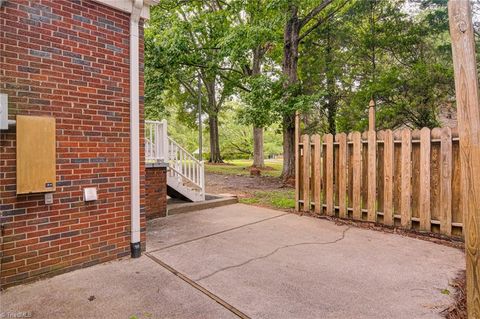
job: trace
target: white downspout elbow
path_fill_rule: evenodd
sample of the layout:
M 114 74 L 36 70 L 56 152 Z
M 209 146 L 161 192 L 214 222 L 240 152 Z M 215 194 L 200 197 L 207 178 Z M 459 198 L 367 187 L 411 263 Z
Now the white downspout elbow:
M 130 172 L 131 218 L 131 258 L 139 258 L 141 254 L 140 229 L 140 130 L 139 97 L 139 34 L 139 25 L 140 15 L 144 5 L 143 0 L 132 0 L 132 10 L 130 18 Z

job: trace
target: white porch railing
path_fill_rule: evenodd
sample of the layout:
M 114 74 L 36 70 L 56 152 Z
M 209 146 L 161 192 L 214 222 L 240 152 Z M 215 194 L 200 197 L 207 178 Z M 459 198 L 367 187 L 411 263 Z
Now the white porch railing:
M 160 162 L 168 163 L 169 169 L 167 176 L 167 181 L 169 185 L 175 188 L 184 188 L 181 190 L 176 190 L 186 192 L 185 196 L 195 197 L 198 201 L 199 197 L 204 199 L 205 195 L 204 162 L 198 160 L 191 154 L 176 142 L 168 136 L 167 129 L 167 120 L 162 121 L 145 121 L 145 153 L 146 161 L 155 163 Z
M 169 161 L 169 165 L 172 170 L 169 172 L 169 176 L 173 176 L 173 177 L 178 175 L 186 179 L 195 186 L 203 191 L 205 187 L 204 186 L 204 165 L 203 161 L 199 161 L 191 154 L 182 147 L 179 144 L 169 137 L 168 136 Z
M 166 120 L 158 121 L 150 121 L 146 120 L 145 123 L 145 156 L 147 162 L 168 162 L 168 143 L 167 122 Z

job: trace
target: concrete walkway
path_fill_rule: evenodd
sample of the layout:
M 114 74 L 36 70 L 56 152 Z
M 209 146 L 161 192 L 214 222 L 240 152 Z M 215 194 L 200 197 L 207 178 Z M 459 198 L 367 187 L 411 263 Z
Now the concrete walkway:
M 441 318 L 439 313 L 453 300 L 444 290 L 454 291 L 448 283 L 464 265 L 464 254 L 459 250 L 419 240 L 378 232 L 336 225 L 332 222 L 249 206 L 237 204 L 198 212 L 172 216 L 149 222 L 147 238 L 147 254 L 137 260 L 126 259 L 73 272 L 35 283 L 9 289 L 1 295 L 0 312 L 32 311 L 34 318 L 153 318 L 236 318 L 240 317 L 263 318 Z

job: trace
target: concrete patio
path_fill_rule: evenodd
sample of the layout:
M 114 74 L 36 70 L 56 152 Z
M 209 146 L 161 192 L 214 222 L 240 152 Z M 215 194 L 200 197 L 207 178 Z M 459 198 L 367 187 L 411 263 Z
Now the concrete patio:
M 453 290 L 448 283 L 464 265 L 464 253 L 459 250 L 411 238 L 345 226 L 338 226 L 331 222 L 257 207 L 236 204 L 202 211 L 177 215 L 151 221 L 148 226 L 147 251 L 140 259 L 126 259 L 76 271 L 31 284 L 11 288 L 1 294 L 1 312 L 32 312 L 32 318 L 132 318 L 246 318 L 441 318 L 440 312 L 452 302 L 452 296 L 445 293 L 445 289 Z

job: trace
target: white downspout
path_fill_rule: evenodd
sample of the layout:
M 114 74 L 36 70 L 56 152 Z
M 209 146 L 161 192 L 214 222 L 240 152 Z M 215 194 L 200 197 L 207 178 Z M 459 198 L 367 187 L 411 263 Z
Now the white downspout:
M 143 8 L 143 0 L 132 0 L 132 10 L 130 18 L 130 155 L 131 195 L 131 258 L 139 258 L 141 254 L 140 229 L 140 146 L 139 142 L 140 138 L 139 95 L 139 21 L 141 12 Z

